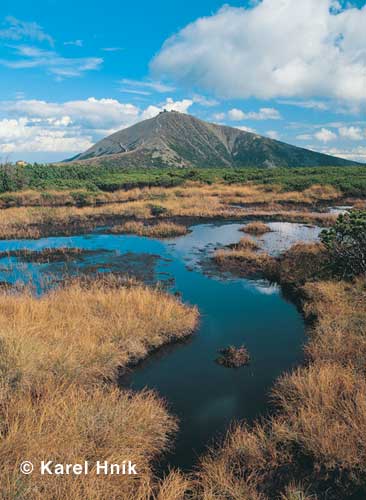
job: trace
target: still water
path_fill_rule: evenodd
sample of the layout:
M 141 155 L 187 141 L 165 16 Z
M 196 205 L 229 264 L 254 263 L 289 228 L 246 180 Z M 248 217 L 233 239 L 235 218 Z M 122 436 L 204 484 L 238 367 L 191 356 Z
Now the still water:
M 199 330 L 186 342 L 163 348 L 121 378 L 120 384 L 138 390 L 146 387 L 154 389 L 167 401 L 170 411 L 179 418 L 180 425 L 174 448 L 167 458 L 169 465 L 188 469 L 193 467 L 198 457 L 212 441 L 223 434 L 233 420 L 244 419 L 250 420 L 267 411 L 269 390 L 278 376 L 301 361 L 304 338 L 304 322 L 296 307 L 283 297 L 279 288 L 263 280 L 249 280 L 221 274 L 207 264 L 211 252 L 216 247 L 237 242 L 244 234 L 238 231 L 242 224 L 227 223 L 198 225 L 191 228 L 191 233 L 183 237 L 163 241 L 130 235 L 110 235 L 97 233 L 81 236 L 45 238 L 38 240 L 0 241 L 0 252 L 25 248 L 37 251 L 47 248 L 68 247 L 86 250 L 71 262 L 31 263 L 16 257 L 6 257 L 0 260 L 0 281 L 33 283 L 39 294 L 67 275 L 110 271 L 130 274 L 149 283 L 162 282 L 169 292 L 179 292 L 183 301 L 198 306 L 201 316 Z M 270 223 L 272 231 L 259 239 L 262 248 L 273 254 L 281 252 L 297 241 L 315 241 L 320 230 L 305 225 L 288 223 Z M 231 344 L 247 346 L 252 360 L 249 366 L 238 369 L 229 369 L 214 363 L 219 349 Z

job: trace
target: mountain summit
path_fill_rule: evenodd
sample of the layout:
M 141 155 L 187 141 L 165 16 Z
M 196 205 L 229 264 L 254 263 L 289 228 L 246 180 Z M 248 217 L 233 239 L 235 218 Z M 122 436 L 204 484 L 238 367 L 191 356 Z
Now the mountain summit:
M 169 112 L 164 111 L 157 116 L 117 132 L 100 141 L 86 151 L 69 160 L 97 163 L 109 161 L 124 167 L 288 167 L 323 166 L 345 166 L 357 163 L 315 152 L 235 128 L 208 123 L 189 115 L 173 111 Z

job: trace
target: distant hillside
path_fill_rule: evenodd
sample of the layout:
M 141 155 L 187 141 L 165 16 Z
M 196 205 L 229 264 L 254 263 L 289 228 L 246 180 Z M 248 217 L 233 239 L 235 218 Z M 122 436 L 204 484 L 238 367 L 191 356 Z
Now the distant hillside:
M 234 128 L 205 122 L 189 115 L 176 112 L 162 112 L 158 116 L 117 132 L 102 140 L 86 151 L 69 160 L 75 162 L 79 161 L 97 163 L 108 160 L 123 167 L 268 167 L 342 166 L 357 165 L 357 163 L 315 152 Z

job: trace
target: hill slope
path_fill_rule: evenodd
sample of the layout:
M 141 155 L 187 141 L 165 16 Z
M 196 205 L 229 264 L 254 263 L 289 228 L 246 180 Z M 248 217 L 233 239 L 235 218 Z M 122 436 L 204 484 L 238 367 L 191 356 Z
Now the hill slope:
M 130 167 L 255 167 L 344 166 L 351 165 L 356 163 L 290 145 L 235 128 L 208 123 L 191 116 L 173 111 L 161 113 L 157 116 L 115 133 L 100 141 L 85 152 L 78 155 L 70 160 L 96 163 L 110 161 L 121 166 Z

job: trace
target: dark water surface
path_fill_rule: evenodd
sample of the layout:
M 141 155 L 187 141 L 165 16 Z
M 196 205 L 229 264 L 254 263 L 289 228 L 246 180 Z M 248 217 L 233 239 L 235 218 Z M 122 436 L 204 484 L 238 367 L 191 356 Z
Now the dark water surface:
M 94 251 L 77 257 L 71 262 L 37 263 L 23 262 L 17 257 L 6 257 L 0 260 L 0 280 L 13 283 L 18 280 L 35 284 L 39 293 L 51 286 L 61 277 L 99 271 L 127 272 L 150 283 L 162 280 L 170 291 L 180 293 L 184 301 L 198 306 L 201 316 L 199 329 L 188 342 L 167 347 L 154 354 L 120 381 L 121 385 L 127 385 L 137 390 L 146 387 L 154 389 L 167 400 L 171 412 L 179 417 L 180 427 L 174 450 L 168 457 L 169 464 L 187 469 L 195 465 L 197 457 L 213 439 L 224 433 L 232 420 L 243 419 L 251 420 L 266 411 L 268 404 L 268 393 L 276 377 L 301 361 L 304 338 L 304 322 L 294 305 L 284 299 L 278 287 L 261 280 L 248 280 L 204 272 L 201 265 L 215 247 L 237 242 L 244 234 L 237 231 L 242 224 L 222 223 L 193 226 L 191 234 L 165 242 L 131 235 L 113 235 L 97 234 L 67 237 L 55 237 L 38 240 L 0 241 L 0 251 L 24 248 L 35 250 L 50 247 L 71 247 Z M 273 231 L 260 238 L 262 247 L 273 254 L 281 252 L 297 240 L 310 241 L 317 239 L 318 228 L 288 223 L 271 223 Z M 236 369 L 228 369 L 215 363 L 218 349 L 230 344 L 237 345 L 245 344 L 251 355 L 251 366 Z

